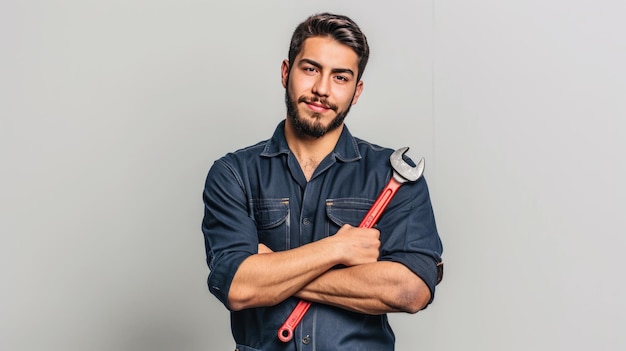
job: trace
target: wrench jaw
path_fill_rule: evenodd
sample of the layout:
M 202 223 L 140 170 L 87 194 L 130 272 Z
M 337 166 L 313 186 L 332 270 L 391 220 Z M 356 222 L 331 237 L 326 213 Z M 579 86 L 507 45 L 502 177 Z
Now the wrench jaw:
M 414 168 L 403 160 L 403 155 L 408 151 L 409 147 L 403 147 L 393 152 L 390 157 L 390 161 L 393 171 L 393 177 L 397 182 L 402 183 L 415 181 L 419 179 L 423 174 L 425 166 L 425 161 L 423 157 Z

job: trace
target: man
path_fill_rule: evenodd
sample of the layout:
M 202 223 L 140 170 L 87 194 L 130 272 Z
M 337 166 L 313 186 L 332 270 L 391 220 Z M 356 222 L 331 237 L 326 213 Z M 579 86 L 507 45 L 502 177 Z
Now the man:
M 210 275 L 208 281 L 209 289 L 231 312 L 232 333 L 239 351 L 314 350 L 393 350 L 395 339 L 386 317 L 387 312 L 417 313 L 433 300 L 442 250 L 425 180 L 405 184 L 398 191 L 374 229 L 356 228 L 391 176 L 389 157 L 393 150 L 377 146 L 353 137 L 344 124 L 344 119 L 363 91 L 362 75 L 368 60 L 369 48 L 365 37 L 357 25 L 348 17 L 325 13 L 310 17 L 297 27 L 291 41 L 288 58 L 281 65 L 282 83 L 286 90 L 287 118 L 280 123 L 271 139 L 229 154 L 216 161 L 209 171 L 204 191 L 205 213 L 202 227 L 204 234 Z M 282 343 L 276 333 L 300 299 L 314 302 L 288 343 Z

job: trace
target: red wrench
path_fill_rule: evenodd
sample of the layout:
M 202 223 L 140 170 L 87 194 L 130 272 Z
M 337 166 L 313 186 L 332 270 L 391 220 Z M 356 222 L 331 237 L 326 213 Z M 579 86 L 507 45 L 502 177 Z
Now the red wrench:
M 411 166 L 403 160 L 402 156 L 408 151 L 409 147 L 404 147 L 393 152 L 390 157 L 390 161 L 393 171 L 393 175 L 385 187 L 381 192 L 375 202 L 359 225 L 360 228 L 372 228 L 383 212 L 399 188 L 403 183 L 415 181 L 422 176 L 424 169 L 424 161 L 423 157 L 415 167 Z M 292 312 L 278 331 L 278 338 L 283 342 L 287 342 L 291 340 L 295 329 L 311 305 L 310 301 L 300 300 Z

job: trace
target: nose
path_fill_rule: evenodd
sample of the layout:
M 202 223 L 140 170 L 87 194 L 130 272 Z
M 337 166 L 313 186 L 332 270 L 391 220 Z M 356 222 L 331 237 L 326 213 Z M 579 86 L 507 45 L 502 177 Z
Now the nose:
M 330 93 L 330 77 L 324 76 L 325 75 L 320 75 L 316 81 L 313 87 L 312 92 L 317 95 L 319 96 L 328 97 Z

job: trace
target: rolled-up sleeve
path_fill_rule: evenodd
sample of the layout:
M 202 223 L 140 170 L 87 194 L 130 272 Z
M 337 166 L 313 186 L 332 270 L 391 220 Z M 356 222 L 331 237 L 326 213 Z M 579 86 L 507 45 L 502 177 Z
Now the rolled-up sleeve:
M 382 246 L 380 260 L 397 262 L 406 266 L 426 283 L 431 292 L 431 299 L 429 303 L 433 300 L 435 293 L 435 287 L 438 281 L 438 265 L 441 261 L 441 257 L 443 249 L 437 228 L 427 185 L 424 177 L 416 182 L 407 184 L 402 186 L 390 204 L 385 215 L 381 219 L 378 226 L 384 243 Z
M 241 178 L 223 158 L 214 163 L 208 173 L 203 194 L 204 208 L 204 217 L 202 223 L 202 230 L 204 234 L 207 262 L 210 271 L 208 279 L 208 289 L 229 309 L 228 297 L 232 280 L 241 263 L 248 257 L 258 252 L 258 238 L 254 221 L 249 215 L 248 210 L 247 199 Z

